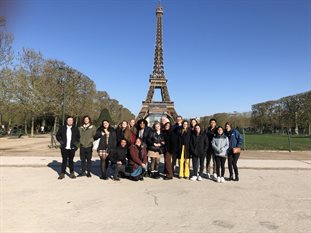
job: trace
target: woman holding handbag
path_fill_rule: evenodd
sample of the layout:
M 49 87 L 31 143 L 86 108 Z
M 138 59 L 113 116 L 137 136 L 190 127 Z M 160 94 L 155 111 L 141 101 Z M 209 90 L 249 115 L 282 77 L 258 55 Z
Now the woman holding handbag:
M 102 172 L 101 179 L 107 180 L 107 170 L 109 162 L 109 161 L 108 157 L 110 153 L 116 146 L 116 135 L 115 131 L 110 125 L 109 121 L 107 120 L 103 120 L 101 126 L 97 130 L 96 134 L 94 138 L 96 141 L 99 137 L 100 139 L 97 151 L 101 161 L 100 165 L 101 171 Z
M 227 136 L 229 140 L 228 159 L 228 166 L 230 175 L 228 180 L 232 180 L 239 181 L 239 176 L 238 171 L 237 162 L 240 156 L 241 148 L 240 150 L 242 143 L 243 145 L 243 139 L 241 135 L 238 130 L 233 128 L 231 123 L 227 122 L 225 125 L 225 133 Z M 233 179 L 233 168 L 235 175 L 235 179 Z

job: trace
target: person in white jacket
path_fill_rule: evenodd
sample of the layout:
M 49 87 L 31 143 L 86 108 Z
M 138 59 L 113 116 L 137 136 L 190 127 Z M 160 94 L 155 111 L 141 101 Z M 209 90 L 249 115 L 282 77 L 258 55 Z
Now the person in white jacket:
M 229 146 L 229 142 L 228 138 L 224 133 L 224 131 L 222 127 L 218 127 L 216 136 L 212 139 L 212 147 L 214 151 L 215 155 L 216 164 L 216 168 L 217 178 L 216 178 L 218 183 L 224 183 L 225 181 L 224 177 L 225 171 L 225 165 L 227 154 L 227 153 Z M 221 168 L 221 173 L 220 171 Z

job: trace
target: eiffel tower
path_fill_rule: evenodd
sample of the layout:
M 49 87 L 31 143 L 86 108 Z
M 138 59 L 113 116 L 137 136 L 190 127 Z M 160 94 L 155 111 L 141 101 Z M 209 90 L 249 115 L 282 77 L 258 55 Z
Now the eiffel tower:
M 155 50 L 153 71 L 150 77 L 149 81 L 150 85 L 147 96 L 146 100 L 142 102 L 142 107 L 140 112 L 137 117 L 137 119 L 149 119 L 149 123 L 159 119 L 162 115 L 166 115 L 169 118 L 174 121 L 177 116 L 176 110 L 175 112 L 174 102 L 171 101 L 168 91 L 167 84 L 167 79 L 165 78 L 163 60 L 162 34 L 162 24 L 163 8 L 160 3 L 156 9 L 157 25 Z M 161 93 L 162 101 L 153 101 L 153 98 L 155 89 L 160 89 Z

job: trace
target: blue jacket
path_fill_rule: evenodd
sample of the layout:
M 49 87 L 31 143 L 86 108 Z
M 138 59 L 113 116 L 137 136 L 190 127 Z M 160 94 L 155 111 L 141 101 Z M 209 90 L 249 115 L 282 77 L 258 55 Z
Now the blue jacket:
M 231 149 L 237 147 L 241 147 L 241 146 L 243 143 L 243 138 L 239 132 L 238 130 L 234 129 L 229 132 L 225 132 L 227 136 L 229 139 L 229 149 Z

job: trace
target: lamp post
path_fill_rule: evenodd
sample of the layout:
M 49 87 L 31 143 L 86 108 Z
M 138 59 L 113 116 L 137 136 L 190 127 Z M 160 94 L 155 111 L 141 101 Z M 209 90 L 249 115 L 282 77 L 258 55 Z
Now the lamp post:
M 65 87 L 66 73 L 66 68 L 62 67 L 59 67 L 59 70 L 64 71 L 65 71 L 65 74 L 62 74 L 61 77 L 60 81 L 61 79 L 62 91 L 62 101 L 61 105 L 62 119 L 62 125 L 66 124 L 65 123 Z

